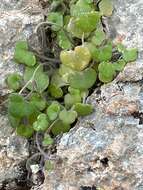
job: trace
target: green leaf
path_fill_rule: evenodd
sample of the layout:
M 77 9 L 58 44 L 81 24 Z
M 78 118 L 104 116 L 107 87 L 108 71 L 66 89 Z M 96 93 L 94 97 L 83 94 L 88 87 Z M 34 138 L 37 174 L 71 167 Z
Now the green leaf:
M 99 8 L 101 13 L 105 16 L 111 16 L 113 11 L 113 5 L 112 0 L 101 0 L 101 2 L 99 4 Z
M 127 50 L 126 49 L 124 45 L 120 43 L 118 43 L 117 46 L 117 50 L 122 53 L 125 53 L 123 52 Z
M 56 99 L 61 98 L 63 96 L 63 92 L 61 88 L 53 84 L 50 84 L 48 90 L 50 93 L 50 95 Z
M 83 33 L 87 33 L 91 32 L 96 29 L 96 28 L 99 23 L 101 16 L 99 12 L 93 11 L 94 12 L 87 13 L 84 15 L 79 16 L 76 20 L 75 18 L 75 25 L 76 27 L 81 29 Z
M 78 0 L 77 3 L 71 6 L 70 9 L 71 16 L 76 17 L 83 15 L 85 15 L 85 14 L 90 12 L 93 11 L 94 11 L 94 7 L 91 0 L 90 1 L 88 0 L 89 1 L 85 0 Z
M 42 143 L 44 147 L 45 146 L 51 145 L 55 142 L 54 141 L 50 136 L 51 135 L 45 135 Z
M 123 59 L 127 62 L 131 62 L 136 60 L 138 55 L 138 52 L 136 48 L 132 49 L 128 49 L 124 51 L 123 55 Z
M 37 121 L 35 123 L 34 121 L 33 127 L 35 131 L 45 131 L 49 126 L 49 122 L 46 114 L 43 113 L 41 114 L 37 117 Z
M 122 59 L 120 60 L 116 61 L 118 62 L 113 63 L 113 66 L 116 71 L 122 71 L 124 68 L 126 64 L 126 62 Z
M 75 18 L 72 17 L 69 21 L 68 25 L 67 26 L 67 31 L 72 34 L 73 37 L 78 37 L 76 38 L 82 39 L 83 33 L 84 33 L 84 38 L 87 38 L 89 36 L 90 32 L 86 33 L 85 34 L 82 30 L 81 28 L 80 30 L 80 28 L 76 26 L 76 22 Z
M 55 31 L 59 31 L 63 25 L 63 15 L 61 13 L 57 12 L 51 12 L 48 14 L 47 21 L 54 23 L 52 26 L 52 30 Z
M 52 171 L 54 169 L 54 165 L 50 160 L 46 160 L 45 163 L 45 170 L 50 171 Z
M 74 123 L 77 117 L 77 112 L 75 111 L 71 111 L 63 110 L 59 113 L 59 117 L 62 122 L 66 124 L 70 124 Z
M 78 104 L 75 104 L 74 110 L 77 112 L 79 116 L 85 116 L 91 114 L 93 111 L 93 106 L 89 104 L 76 103 Z
M 35 105 L 37 109 L 41 111 L 45 109 L 46 107 L 46 101 L 43 99 L 45 98 L 43 98 L 37 93 L 32 93 L 32 94 L 30 98 L 30 102 L 34 107 Z
M 80 90 L 79 89 L 75 89 L 69 86 L 68 91 L 69 91 L 71 95 L 75 95 L 79 94 L 80 96 Z
M 99 80 L 102 82 L 106 83 L 111 82 L 114 78 L 114 77 L 116 74 L 115 69 L 112 63 L 108 62 L 104 62 L 100 63 L 98 67 L 99 73 Z
M 35 55 L 31 52 L 28 51 L 28 45 L 26 41 L 20 41 L 16 43 L 15 51 L 14 54 L 14 58 L 16 61 L 17 62 L 23 64 L 24 64 L 31 67 L 35 65 L 36 63 L 36 59 Z
M 16 129 L 19 125 L 20 123 L 20 118 L 14 117 L 12 115 L 8 114 L 8 117 L 11 127 Z
M 90 43 L 86 43 L 87 48 L 88 47 L 93 59 L 98 62 L 109 61 L 112 57 L 112 45 L 113 44 L 109 43 L 102 47 L 98 48 L 92 44 Z
M 62 80 L 66 83 L 64 84 L 68 83 L 68 79 L 70 74 L 74 73 L 75 71 L 69 67 L 68 67 L 63 64 L 61 64 L 59 69 L 59 73 L 62 78 Z
M 65 133 L 69 131 L 71 126 L 68 124 L 63 123 L 61 120 L 58 120 L 53 126 L 51 132 L 52 130 L 53 135 L 56 136 L 62 133 Z
M 15 49 L 18 50 L 19 49 L 28 50 L 28 45 L 27 41 L 18 41 L 17 43 L 16 41 Z
M 92 37 L 91 41 L 94 45 L 99 46 L 103 43 L 102 42 L 106 39 L 106 35 L 105 34 L 103 31 L 104 30 L 98 29 L 95 31 L 95 35 Z
M 17 73 L 12 73 L 14 74 L 9 74 L 6 80 L 6 82 L 9 88 L 15 91 L 19 89 L 20 89 L 22 81 L 22 77 Z
M 47 114 L 49 118 L 51 121 L 55 120 L 58 116 L 60 111 L 60 106 L 58 102 L 52 102 L 52 103 L 47 109 Z
M 43 68 L 42 64 L 39 68 L 39 66 L 36 66 L 32 68 L 26 67 L 26 69 L 24 75 L 24 81 L 26 82 L 30 81 L 34 74 L 33 82 L 28 85 L 27 88 L 32 91 L 35 91 L 41 93 L 48 87 L 49 83 L 49 79 L 48 75 L 43 72 Z
M 60 76 L 60 70 L 56 70 L 53 74 L 51 78 L 51 84 L 57 86 L 58 87 L 62 87 L 66 85 L 66 83 L 62 76 L 61 74 Z M 60 65 L 60 69 L 62 66 L 63 65 Z M 65 72 L 66 72 L 66 71 L 65 70 Z
M 63 64 L 68 67 L 69 67 L 74 70 L 79 71 L 83 70 L 84 69 L 88 66 L 91 59 L 91 56 L 89 51 L 87 47 L 81 46 L 77 46 L 74 51 L 70 50 L 71 51 L 62 51 L 60 55 L 60 57 L 62 64 Z
M 69 82 L 71 87 L 74 88 L 82 90 L 85 90 L 92 87 L 94 84 L 96 80 L 97 76 L 96 72 L 92 69 L 91 68 L 84 70 L 85 71 L 74 73 L 76 74 L 71 74 L 69 77 Z
M 16 131 L 18 135 L 26 138 L 30 138 L 33 134 L 34 132 L 33 128 L 29 125 L 19 125 L 21 126 L 17 127 Z
M 59 46 L 63 49 L 71 49 L 72 47 L 72 45 L 70 41 L 63 30 L 60 30 L 57 34 L 57 39 Z
M 21 96 L 17 94 L 11 94 L 9 98 L 8 110 L 9 114 L 13 116 L 13 117 L 20 118 L 25 117 L 31 115 L 36 112 L 35 106 L 34 106 L 28 102 L 24 100 L 25 99 Z
M 74 104 L 82 102 L 81 101 L 81 95 L 79 94 L 66 94 L 64 98 L 64 102 L 67 109 L 68 107 L 68 109 L 72 107 Z
M 87 13 L 84 15 L 80 15 L 80 16 L 75 18 L 73 17 L 71 18 L 67 27 L 67 29 L 73 36 L 78 38 L 82 38 L 84 32 L 84 34 L 85 38 L 89 36 L 87 35 L 91 34 L 89 33 L 96 29 L 97 25 L 99 24 L 100 18 L 101 17 L 99 12 L 93 11 L 94 12 Z

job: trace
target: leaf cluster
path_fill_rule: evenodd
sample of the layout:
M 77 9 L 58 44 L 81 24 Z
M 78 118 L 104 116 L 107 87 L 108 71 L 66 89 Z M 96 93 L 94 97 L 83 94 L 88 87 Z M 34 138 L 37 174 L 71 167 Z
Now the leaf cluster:
M 86 99 L 91 88 L 99 83 L 107 83 L 112 81 L 120 71 L 122 71 L 127 63 L 136 60 L 137 56 L 137 49 L 126 49 L 122 44 L 114 44 L 107 36 L 104 31 L 101 20 L 103 16 L 111 16 L 113 11 L 113 6 L 110 0 L 102 0 L 98 3 L 96 3 L 91 0 L 80 0 L 70 1 L 70 7 L 63 11 L 57 8 L 61 4 L 63 5 L 64 1 L 59 1 L 52 1 L 53 10 L 47 14 L 47 22 L 51 24 L 51 28 L 61 49 L 60 55 L 59 55 L 61 63 L 57 69 L 50 76 L 43 66 L 34 53 L 29 50 L 28 42 L 24 41 L 17 42 L 15 49 L 14 58 L 16 62 L 25 65 L 23 77 L 17 73 L 15 73 L 8 75 L 6 82 L 8 86 L 12 91 L 8 101 L 8 116 L 12 127 L 16 129 L 17 134 L 24 137 L 29 138 L 36 132 L 44 132 L 45 136 L 43 142 L 43 146 L 47 146 L 53 144 L 53 140 L 50 135 L 55 136 L 64 132 L 68 132 L 79 117 L 91 114 L 94 110 L 93 106 L 86 103 Z M 115 60 L 113 58 L 115 53 L 120 56 Z

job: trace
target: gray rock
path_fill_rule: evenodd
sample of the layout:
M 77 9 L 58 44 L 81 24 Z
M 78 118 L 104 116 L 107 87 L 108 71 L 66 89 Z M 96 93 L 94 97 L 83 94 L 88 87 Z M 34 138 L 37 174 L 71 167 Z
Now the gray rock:
M 143 13 L 142 9 L 143 5 L 143 0 L 114 0 L 115 9 L 113 17 L 108 21 L 109 25 L 108 31 L 116 42 L 123 38 L 123 43 L 128 47 L 138 47 L 139 51 L 139 55 L 138 60 L 134 63 L 129 63 L 122 73 L 121 72 L 112 83 L 102 86 L 101 89 L 97 89 L 88 100 L 94 106 L 95 110 L 93 114 L 80 120 L 74 128 L 68 133 L 63 135 L 60 142 L 57 147 L 57 156 L 61 158 L 62 162 L 55 162 L 55 167 L 53 171 L 49 172 L 45 172 L 46 176 L 45 183 L 38 189 L 47 190 L 80 190 L 87 189 L 87 187 L 97 187 L 108 190 L 143 190 L 143 120 L 143 86 L 142 82 L 143 76 L 143 60 L 142 56 L 143 42 L 142 38 L 143 22 Z
M 4 181 L 6 181 L 17 178 L 21 175 L 19 167 L 19 164 L 23 161 L 29 156 L 28 145 L 27 140 L 19 137 L 14 133 L 12 128 L 11 128 L 7 118 L 8 117 L 0 115 L 0 187 L 2 187 L 3 180 Z

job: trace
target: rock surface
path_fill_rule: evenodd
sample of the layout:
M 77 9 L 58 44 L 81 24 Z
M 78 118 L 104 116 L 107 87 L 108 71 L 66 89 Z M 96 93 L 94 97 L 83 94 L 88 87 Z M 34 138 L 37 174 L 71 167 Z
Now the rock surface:
M 21 69 L 19 65 L 15 65 L 13 58 L 14 48 L 16 41 L 21 40 L 29 39 L 33 35 L 35 27 L 39 22 L 43 20 L 43 17 L 39 10 L 38 5 L 38 0 L 18 0 L 20 1 L 14 0 L 1 0 L 0 5 L 0 104 L 2 101 L 4 96 L 9 92 L 6 86 L 4 81 L 7 75 L 7 74 L 11 73 L 15 71 L 20 71 Z M 13 190 L 16 188 L 15 179 L 19 179 L 23 172 L 21 168 L 21 164 L 29 155 L 27 140 L 20 138 L 14 133 L 7 120 L 7 116 L 2 113 L 0 108 L 0 189 L 9 189 Z
M 139 57 L 136 63 L 129 63 L 124 70 L 112 83 L 102 86 L 101 89 L 97 89 L 87 101 L 95 106 L 95 111 L 92 115 L 80 120 L 74 128 L 68 133 L 63 135 L 59 144 L 57 147 L 57 155 L 61 158 L 62 162 L 55 162 L 55 167 L 53 171 L 49 172 L 45 172 L 46 176 L 45 183 L 40 187 L 36 189 L 43 190 L 95 190 L 97 187 L 106 190 L 143 190 L 143 82 L 143 59 L 142 55 L 143 45 L 142 35 L 143 27 L 143 13 L 142 9 L 143 5 L 143 0 L 114 0 L 115 10 L 112 19 L 108 20 L 109 26 L 109 32 L 116 42 L 117 41 L 122 40 L 125 45 L 129 47 L 138 47 L 139 51 Z

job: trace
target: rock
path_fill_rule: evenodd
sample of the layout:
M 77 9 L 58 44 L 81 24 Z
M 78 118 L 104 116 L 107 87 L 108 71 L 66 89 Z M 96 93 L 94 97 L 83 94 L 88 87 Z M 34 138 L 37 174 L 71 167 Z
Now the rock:
M 5 84 L 5 79 L 8 74 L 15 71 L 22 72 L 22 68 L 21 65 L 15 64 L 13 59 L 14 49 L 15 43 L 19 40 L 31 40 L 35 36 L 34 31 L 36 26 L 39 22 L 43 21 L 43 16 L 40 12 L 40 8 L 38 6 L 38 0 L 18 0 L 20 1 L 14 0 L 1 0 L 0 7 L 0 105 L 5 99 L 5 98 L 9 92 Z M 25 166 L 24 161 L 28 158 L 29 154 L 29 150 L 27 140 L 19 137 L 15 134 L 8 121 L 7 115 L 5 115 L 0 109 L 0 170 L 0 189 L 4 189 L 9 190 L 19 189 L 17 181 L 26 174 L 25 170 Z M 19 188 L 21 189 L 25 186 L 25 184 Z M 3 105 L 1 106 L 3 111 Z
M 45 190 L 91 190 L 98 188 L 106 190 L 143 190 L 143 145 L 142 141 L 143 137 L 143 85 L 142 81 L 143 77 L 143 60 L 142 55 L 143 43 L 142 39 L 143 21 L 143 14 L 142 10 L 143 2 L 138 0 L 114 0 L 115 10 L 113 17 L 108 21 L 109 25 L 109 32 L 115 41 L 122 39 L 123 43 L 128 47 L 138 47 L 139 51 L 138 60 L 134 63 L 129 63 L 121 74 L 120 73 L 114 81 L 98 89 L 89 97 L 88 102 L 94 105 L 95 110 L 93 114 L 89 116 L 79 120 L 75 127 L 68 133 L 63 135 L 57 147 L 57 157 L 60 157 L 61 162 L 55 161 L 54 167 L 53 171 L 45 171 L 46 178 L 43 185 L 36 189 Z
M 21 177 L 23 171 L 22 170 L 20 167 L 22 161 L 24 161 L 29 155 L 28 145 L 27 140 L 19 137 L 14 133 L 13 134 L 13 129 L 11 128 L 7 118 L 4 116 L 0 115 L 0 157 L 0 187 L 1 189 L 4 181 L 9 181 L 15 179 L 17 179 Z

